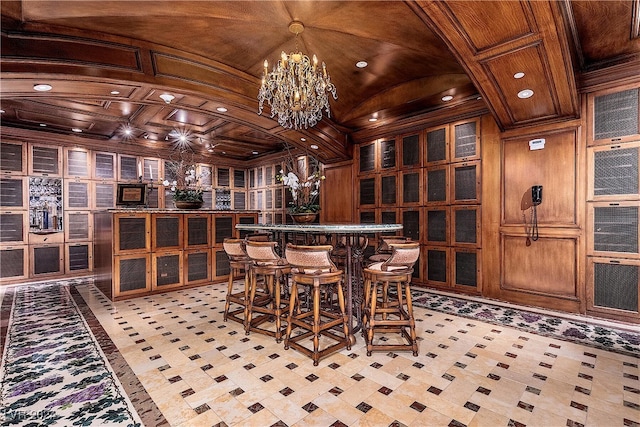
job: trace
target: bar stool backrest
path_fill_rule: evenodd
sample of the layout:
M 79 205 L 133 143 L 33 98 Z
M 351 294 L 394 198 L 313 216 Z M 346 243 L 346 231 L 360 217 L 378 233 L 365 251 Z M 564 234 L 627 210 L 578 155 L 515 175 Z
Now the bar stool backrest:
M 223 247 L 226 253 L 231 261 L 237 261 L 249 259 L 244 247 L 245 245 L 244 239 L 226 238 L 223 241 Z
M 245 238 L 246 241 L 262 241 L 266 242 L 271 241 L 271 233 L 265 233 L 255 232 L 257 233 L 252 233 L 247 235 Z
M 391 245 L 396 244 L 410 243 L 411 238 L 403 236 L 381 236 L 378 247 L 375 253 L 392 253 Z
M 275 247 L 277 246 L 277 242 L 268 242 L 247 240 L 245 243 L 245 247 L 247 254 L 256 265 L 283 265 L 287 262 L 279 256 L 275 251 Z
M 365 235 L 360 235 L 348 237 L 343 235 L 340 235 L 334 239 L 335 241 L 335 245 L 336 249 L 341 249 L 345 247 L 347 243 L 347 239 L 350 239 L 348 243 L 352 246 L 359 246 L 362 250 L 366 249 L 369 243 L 369 238 Z
M 387 260 L 382 263 L 381 268 L 382 271 L 389 271 L 401 269 L 411 269 L 419 257 L 420 251 L 419 242 L 411 242 L 409 243 L 391 243 L 390 246 L 392 250 L 392 254 Z
M 333 248 L 331 245 L 321 245 L 309 246 L 288 244 L 286 247 L 285 256 L 288 263 L 299 272 L 305 274 L 309 274 L 339 271 L 331 259 L 330 255 Z

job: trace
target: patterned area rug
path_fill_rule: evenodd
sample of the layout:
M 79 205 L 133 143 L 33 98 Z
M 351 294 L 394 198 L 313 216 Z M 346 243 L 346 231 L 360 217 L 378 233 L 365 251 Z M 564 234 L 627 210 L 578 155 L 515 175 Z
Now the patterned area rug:
M 22 286 L 15 288 L 15 296 L 11 312 L 0 372 L 0 398 L 2 405 L 0 416 L 3 425 L 41 426 L 46 425 L 94 425 L 109 426 L 113 425 L 142 426 L 141 420 L 131 404 L 69 292 L 68 284 L 76 283 L 63 281 L 46 284 Z
M 420 290 L 413 289 L 412 293 L 414 305 L 445 313 L 465 317 L 498 325 L 509 326 L 524 331 L 607 350 L 640 357 L 640 333 L 629 332 L 635 327 L 629 324 L 629 330 L 607 326 L 602 326 L 597 323 L 589 323 L 587 318 L 583 321 L 578 321 L 522 309 L 517 309 L 466 299 L 452 297 Z

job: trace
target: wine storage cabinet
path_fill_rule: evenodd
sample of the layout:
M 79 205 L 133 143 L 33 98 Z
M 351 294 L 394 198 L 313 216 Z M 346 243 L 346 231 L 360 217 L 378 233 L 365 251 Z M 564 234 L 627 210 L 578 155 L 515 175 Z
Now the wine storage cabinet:
M 587 240 L 586 285 L 587 313 L 598 316 L 637 323 L 640 319 L 640 281 L 639 277 L 640 257 L 640 228 L 638 224 L 640 213 L 640 88 L 637 84 L 595 92 L 588 97 L 587 168 Z
M 472 294 L 480 294 L 482 287 L 481 263 L 482 235 L 482 223 L 481 210 L 482 198 L 481 121 L 477 117 L 432 127 L 423 130 L 363 143 L 358 146 L 353 168 L 356 179 L 356 203 L 360 223 L 403 223 L 403 235 L 419 242 L 423 248 L 420 260 L 415 266 L 414 283 Z M 370 239 L 374 248 L 378 243 L 380 236 L 376 236 Z

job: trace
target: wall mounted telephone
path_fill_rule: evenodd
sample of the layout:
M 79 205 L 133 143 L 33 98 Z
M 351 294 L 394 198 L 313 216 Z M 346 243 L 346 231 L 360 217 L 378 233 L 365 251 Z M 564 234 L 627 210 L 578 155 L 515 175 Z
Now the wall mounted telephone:
M 531 187 L 531 207 L 532 211 L 531 216 L 531 228 L 527 230 L 527 237 L 526 244 L 528 247 L 531 243 L 531 240 L 537 241 L 539 237 L 538 231 L 537 210 L 537 206 L 542 203 L 542 191 L 543 187 L 540 185 L 536 185 Z
M 531 191 L 532 205 L 535 206 L 539 205 L 542 201 L 542 186 L 538 185 L 531 187 Z

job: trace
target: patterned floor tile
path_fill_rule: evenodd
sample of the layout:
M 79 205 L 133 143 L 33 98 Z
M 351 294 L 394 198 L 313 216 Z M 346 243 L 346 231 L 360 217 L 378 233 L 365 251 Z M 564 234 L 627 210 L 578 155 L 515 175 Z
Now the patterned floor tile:
M 388 426 L 461 425 L 491 426 L 498 425 L 604 425 L 605 420 L 617 425 L 640 426 L 638 364 L 632 335 L 613 331 L 620 340 L 620 346 L 603 339 L 597 347 L 581 342 L 580 333 L 587 331 L 580 321 L 562 319 L 557 338 L 539 330 L 549 316 L 436 294 L 416 292 L 416 323 L 420 352 L 416 358 L 409 352 L 379 352 L 367 357 L 360 334 L 351 350 L 345 349 L 322 360 L 316 368 L 309 358 L 292 349 L 286 350 L 271 337 L 254 333 L 246 335 L 239 323 L 222 321 L 225 287 L 208 286 L 118 302 L 109 301 L 88 282 L 66 282 L 62 286 L 76 293 L 91 329 L 102 329 L 96 336 L 117 374 L 132 384 L 126 394 L 133 395 L 136 388 L 147 391 L 152 405 L 135 405 L 140 414 L 154 407 L 164 418 L 151 417 L 147 425 L 303 426 L 380 425 Z M 3 294 L 3 315 L 14 301 Z M 111 355 L 120 357 L 124 362 L 111 361 Z

